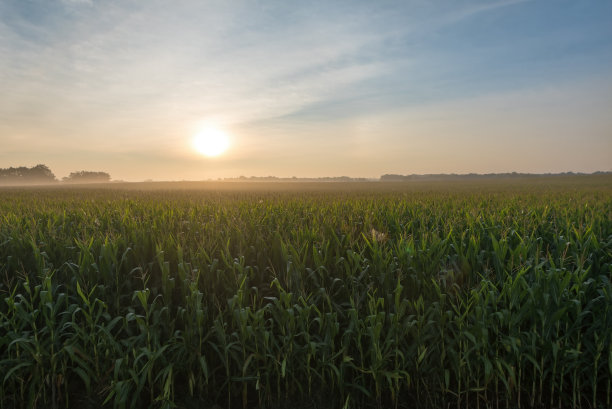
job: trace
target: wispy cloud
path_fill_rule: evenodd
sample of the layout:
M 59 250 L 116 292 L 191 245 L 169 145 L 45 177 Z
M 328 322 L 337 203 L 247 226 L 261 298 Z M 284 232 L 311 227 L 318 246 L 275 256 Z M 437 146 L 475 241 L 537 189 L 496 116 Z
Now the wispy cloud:
M 503 0 L 501 1 L 494 1 L 475 4 L 471 4 L 464 8 L 459 10 L 455 13 L 450 13 L 444 22 L 456 22 L 473 16 L 482 13 L 517 5 L 534 0 Z
M 3 43 L 4 54 L 17 55 L 17 65 L 2 71 L 6 77 L 19 77 L 22 81 L 13 81 L 7 90 L 13 98 L 2 106 L 5 116 L 27 120 L 28 109 L 37 120 L 42 120 L 40 113 L 30 111 L 36 104 L 53 117 L 84 116 L 101 118 L 106 122 L 126 117 L 138 119 L 144 116 L 152 118 L 160 112 L 182 115 L 184 120 L 191 116 L 211 116 L 227 121 L 241 122 L 282 115 L 318 101 L 337 90 L 383 72 L 384 63 L 359 61 L 357 54 L 362 48 L 375 46 L 376 35 L 354 32 L 363 22 L 351 21 L 337 27 L 315 15 L 293 16 L 297 28 L 274 24 L 259 31 L 257 26 L 243 30 L 234 20 L 236 14 L 244 14 L 245 10 L 198 10 L 201 19 L 188 18 L 183 26 L 177 24 L 171 10 L 142 8 L 138 10 L 111 8 L 102 20 L 97 18 L 98 11 L 85 12 L 79 21 L 68 20 L 71 29 L 56 35 L 56 41 L 51 47 L 41 46 L 17 50 L 18 42 L 13 39 Z
M 85 151 L 129 154 L 134 152 L 183 157 L 185 141 L 201 121 L 214 121 L 239 132 L 242 160 L 255 150 L 265 158 L 271 145 L 287 148 L 299 145 L 304 152 L 303 140 L 347 146 L 345 152 L 369 152 L 387 145 L 368 140 L 368 133 L 377 133 L 379 141 L 392 139 L 406 123 L 400 119 L 420 107 L 433 105 L 443 110 L 445 102 L 470 100 L 579 81 L 587 77 L 610 78 L 612 64 L 611 29 L 586 6 L 574 4 L 566 10 L 532 1 L 464 1 L 432 2 L 410 1 L 395 5 L 372 2 L 236 2 L 183 0 L 171 3 L 162 1 L 8 0 L 0 3 L 0 142 L 5 155 L 35 145 L 43 152 L 66 152 L 78 146 Z M 390 156 L 400 150 L 387 147 Z M 587 27 L 574 14 L 589 22 Z M 80 143 L 87 134 L 88 144 Z

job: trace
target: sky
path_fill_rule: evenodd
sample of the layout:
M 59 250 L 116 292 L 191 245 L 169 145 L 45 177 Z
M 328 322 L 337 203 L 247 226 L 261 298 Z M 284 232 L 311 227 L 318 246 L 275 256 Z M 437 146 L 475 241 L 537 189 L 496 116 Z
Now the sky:
M 602 0 L 489 0 L 321 1 L 207 0 L 0 0 L 0 168 L 47 164 L 59 179 L 76 170 L 107 171 L 114 180 L 200 180 L 244 176 L 314 177 L 329 176 L 378 177 L 383 174 L 550 172 L 612 171 L 612 1 Z M 205 157 L 194 148 L 192 139 L 204 129 L 214 129 L 229 136 L 230 148 L 218 157 Z

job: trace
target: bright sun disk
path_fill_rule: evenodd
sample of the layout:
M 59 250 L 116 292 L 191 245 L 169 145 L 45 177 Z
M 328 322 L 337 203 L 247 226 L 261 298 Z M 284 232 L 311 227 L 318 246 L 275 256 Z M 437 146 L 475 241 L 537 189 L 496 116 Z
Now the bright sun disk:
M 229 147 L 229 138 L 226 133 L 216 128 L 207 128 L 196 135 L 193 139 L 193 145 L 196 151 L 208 157 L 213 157 L 218 156 L 225 152 Z

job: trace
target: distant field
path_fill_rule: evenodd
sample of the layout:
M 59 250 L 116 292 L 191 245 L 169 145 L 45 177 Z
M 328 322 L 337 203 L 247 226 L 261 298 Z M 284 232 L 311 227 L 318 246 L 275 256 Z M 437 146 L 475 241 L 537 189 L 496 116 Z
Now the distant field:
M 531 178 L 469 182 L 365 182 L 341 183 L 180 182 L 0 188 L 0 407 L 235 408 L 421 408 L 612 407 L 612 177 L 605 175 Z

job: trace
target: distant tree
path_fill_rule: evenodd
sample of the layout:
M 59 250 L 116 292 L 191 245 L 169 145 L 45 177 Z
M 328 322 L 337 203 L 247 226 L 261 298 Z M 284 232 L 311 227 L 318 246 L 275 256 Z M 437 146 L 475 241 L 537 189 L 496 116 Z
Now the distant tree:
M 13 167 L 0 169 L 0 184 L 38 184 L 53 183 L 57 181 L 55 176 L 51 170 L 45 164 L 39 164 L 31 168 L 23 167 L 24 166 L 15 168 Z
M 382 181 L 402 181 L 407 179 L 407 177 L 403 175 L 393 174 L 385 174 L 380 177 L 381 182 Z
M 43 164 L 39 164 L 29 169 L 29 176 L 31 179 L 49 181 L 54 181 L 56 180 L 55 176 L 51 170 L 47 166 Z
M 111 178 L 109 174 L 105 172 L 79 171 L 75 172 L 71 172 L 69 176 L 62 178 L 63 182 L 70 183 L 100 183 L 109 182 Z

